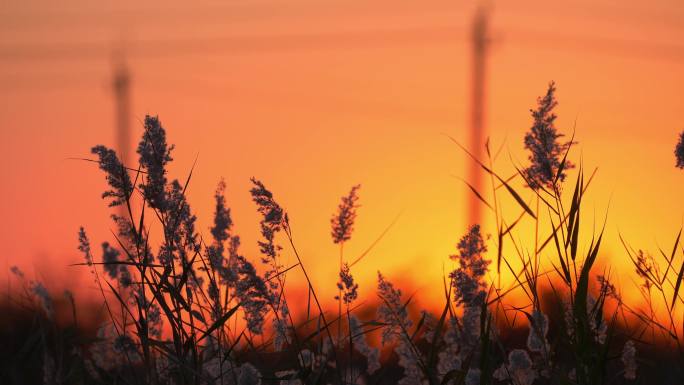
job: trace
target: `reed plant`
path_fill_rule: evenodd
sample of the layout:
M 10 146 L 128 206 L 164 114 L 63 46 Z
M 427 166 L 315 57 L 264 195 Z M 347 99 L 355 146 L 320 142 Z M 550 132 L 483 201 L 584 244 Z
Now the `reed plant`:
M 443 277 L 443 303 L 438 313 L 416 308 L 411 299 L 383 273 L 377 273 L 377 298 L 361 304 L 353 272 L 370 249 L 354 259 L 345 254 L 345 245 L 352 240 L 360 197 L 360 185 L 353 185 L 331 217 L 331 241 L 339 246 L 337 290 L 337 311 L 324 308 L 334 298 L 320 298 L 295 241 L 289 213 L 263 181 L 252 177 L 251 197 L 260 216 L 259 256 L 244 256 L 239 235 L 235 233 L 224 180 L 219 182 L 214 197 L 214 216 L 208 240 L 202 237 L 186 194 L 193 170 L 181 179 L 172 178 L 167 171 L 174 147 L 167 143 L 167 133 L 158 117 L 146 115 L 136 165 L 124 165 L 113 149 L 96 145 L 91 151 L 110 188 L 101 195 L 112 209 L 111 219 L 116 229 L 96 253 L 84 227 L 78 230 L 78 248 L 102 299 L 105 318 L 92 339 L 64 342 L 55 328 L 51 296 L 39 282 L 27 281 L 17 268 L 13 274 L 24 283 L 24 297 L 42 311 L 38 337 L 42 378 L 45 384 L 339 384 L 516 384 L 569 384 L 588 385 L 648 382 L 641 365 L 644 353 L 657 342 L 677 349 L 676 366 L 684 362 L 681 329 L 674 316 L 684 305 L 681 288 L 684 272 L 679 232 L 670 253 L 661 252 L 665 268 L 646 252 L 633 250 L 624 240 L 625 249 L 639 275 L 646 308 L 626 304 L 607 271 L 597 272 L 607 215 L 597 232 L 584 218 L 585 196 L 596 173 L 573 160 L 574 132 L 568 141 L 556 126 L 556 86 L 552 82 L 531 112 L 532 124 L 522 143 L 529 152 L 527 165 L 513 164 L 515 173 L 504 176 L 493 168 L 501 149 L 494 152 L 487 141 L 485 159 L 476 159 L 468 149 L 455 142 L 489 176 L 489 191 L 480 191 L 468 185 L 491 215 L 494 226 L 487 232 L 481 223 L 473 223 L 456 241 L 453 255 L 444 257 L 454 268 Z M 285 288 L 295 285 L 307 288 L 306 312 L 294 314 Z M 299 269 L 304 282 L 288 282 L 288 275 Z M 509 218 L 502 208 L 510 200 L 517 213 Z M 675 152 L 679 168 L 684 162 L 680 143 Z M 294 265 L 283 265 L 283 253 L 294 257 Z M 72 296 L 73 326 L 77 328 L 77 309 Z M 529 229 L 533 229 L 533 242 L 521 242 Z M 656 312 L 654 303 L 660 301 L 667 312 Z

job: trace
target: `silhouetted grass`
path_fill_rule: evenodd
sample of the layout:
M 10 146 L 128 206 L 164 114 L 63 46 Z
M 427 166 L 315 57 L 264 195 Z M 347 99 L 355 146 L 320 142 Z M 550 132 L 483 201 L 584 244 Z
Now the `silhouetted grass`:
M 88 384 L 436 384 L 565 384 L 682 383 L 682 328 L 674 314 L 683 310 L 681 283 L 684 273 L 679 233 L 670 252 L 660 252 L 667 268 L 663 272 L 653 257 L 624 245 L 642 281 L 641 288 L 647 307 L 627 305 L 606 272 L 596 273 L 604 236 L 605 218 L 598 231 L 583 221 L 584 199 L 594 177 L 579 161 L 574 181 L 567 176 L 575 137 L 564 143 L 555 125 L 555 86 L 552 82 L 532 113 L 533 125 L 524 142 L 530 154 L 528 167 L 516 166 L 513 176 L 502 176 L 493 168 L 497 156 L 486 145 L 486 159 L 475 159 L 465 147 L 459 146 L 489 175 L 490 191 L 479 191 L 465 182 L 488 209 L 495 222 L 490 232 L 473 223 L 460 239 L 451 258 L 455 268 L 443 278 L 444 303 L 438 315 L 414 307 L 411 297 L 379 272 L 377 298 L 369 299 L 373 306 L 360 304 L 353 270 L 365 253 L 351 261 L 344 255 L 344 245 L 352 239 L 359 198 L 357 185 L 345 195 L 331 221 L 332 242 L 339 245 L 339 273 L 337 311 L 326 311 L 297 248 L 289 214 L 263 182 L 252 177 L 251 195 L 260 216 L 259 258 L 248 258 L 240 252 L 240 237 L 234 233 L 224 181 L 217 187 L 211 239 L 203 239 L 195 227 L 196 218 L 185 195 L 193 171 L 182 180 L 171 179 L 166 171 L 173 149 L 158 118 L 147 116 L 137 166 L 123 165 L 113 150 L 98 145 L 91 150 L 110 187 L 102 196 L 108 199 L 116 229 L 109 242 L 103 242 L 99 259 L 83 227 L 78 233 L 78 248 L 101 293 L 103 321 L 97 329 L 78 321 L 83 311 L 68 294 L 59 305 L 39 282 L 28 281 L 17 268 L 12 271 L 23 283 L 22 301 L 8 302 L 2 326 L 3 383 Z M 294 315 L 286 291 L 288 273 L 299 269 L 305 280 L 294 284 L 306 287 L 306 312 Z M 533 244 L 521 243 L 522 223 L 534 227 Z M 519 211 L 512 218 L 504 216 L 503 201 L 510 200 Z M 67 323 L 55 315 L 70 304 L 72 316 Z M 295 257 L 296 263 L 288 267 L 281 264 L 284 252 Z M 669 317 L 655 311 L 655 301 L 666 307 Z M 503 273 L 513 277 L 512 284 L 501 283 Z M 507 301 L 514 294 L 524 300 Z

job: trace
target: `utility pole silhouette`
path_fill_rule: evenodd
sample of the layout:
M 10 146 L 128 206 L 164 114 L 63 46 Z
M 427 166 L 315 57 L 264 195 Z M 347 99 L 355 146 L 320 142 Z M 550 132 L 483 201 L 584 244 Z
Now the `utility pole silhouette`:
M 116 139 L 117 151 L 123 164 L 128 167 L 131 167 L 131 151 L 130 114 L 130 88 L 131 80 L 130 73 L 123 57 L 119 55 L 115 60 L 112 87 L 115 100 L 115 111 Z
M 486 123 L 485 118 L 485 112 L 486 106 L 485 102 L 486 74 L 487 57 L 490 41 L 488 29 L 488 10 L 484 8 L 478 8 L 471 28 L 471 42 L 472 64 L 470 97 L 471 101 L 469 123 L 470 132 L 469 149 L 476 159 L 483 160 L 483 154 Z M 482 204 L 475 195 L 469 192 L 468 209 L 468 225 L 479 224 L 481 220 Z M 471 159 L 468 179 L 471 184 L 478 192 L 482 191 L 483 170 L 475 161 Z
M 119 53 L 114 58 L 112 89 L 115 102 L 115 120 L 116 150 L 121 162 L 126 167 L 131 167 L 131 158 L 130 101 L 130 94 L 131 76 L 123 55 Z M 125 218 L 129 215 L 124 205 L 120 205 L 118 215 Z

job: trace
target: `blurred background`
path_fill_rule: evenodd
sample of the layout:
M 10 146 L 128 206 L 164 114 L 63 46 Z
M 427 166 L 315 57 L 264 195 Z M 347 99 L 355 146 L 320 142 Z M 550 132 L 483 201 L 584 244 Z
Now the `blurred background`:
M 0 262 L 11 290 L 10 267 L 16 265 L 53 289 L 74 288 L 96 295 L 87 268 L 68 266 L 83 260 L 76 248 L 78 226 L 85 225 L 94 243 L 111 240 L 109 211 L 99 194 L 106 188 L 104 177 L 93 163 L 69 159 L 89 157 L 92 145 L 103 144 L 119 149 L 131 163 L 145 114 L 158 115 L 176 147 L 170 176 L 184 180 L 198 159 L 188 193 L 202 233 L 207 234 L 213 215 L 213 193 L 220 178 L 226 178 L 230 206 L 247 255 L 257 258 L 258 218 L 249 195 L 249 176 L 261 178 L 291 215 L 295 239 L 319 289 L 330 301 L 336 292 L 338 248 L 331 242 L 329 220 L 340 198 L 353 184 L 361 183 L 361 206 L 354 236 L 344 247 L 349 259 L 359 255 L 394 224 L 353 273 L 361 283 L 361 297 L 373 296 L 376 269 L 420 292 L 416 300 L 428 307 L 442 300 L 441 279 L 457 242 L 470 222 L 483 221 L 486 233 L 496 233 L 490 213 L 473 209 L 470 191 L 459 177 L 488 190 L 487 181 L 471 171 L 469 160 L 447 135 L 482 155 L 485 138 L 502 150 L 496 165 L 503 175 L 512 175 L 512 164 L 527 164 L 522 138 L 532 123 L 529 112 L 552 79 L 558 86 L 558 129 L 580 142 L 570 157 L 590 171 L 599 167 L 587 199 L 593 212 L 583 214 L 599 228 L 608 210 L 607 234 L 600 258 L 624 286 L 631 286 L 632 268 L 618 239 L 621 233 L 634 248 L 669 249 L 682 225 L 684 173 L 674 168 L 673 148 L 684 125 L 681 94 L 684 84 L 684 4 L 679 0 L 550 2 L 525 0 L 515 2 L 435 1 L 192 1 L 76 1 L 52 2 L 3 0 L 0 4 L 0 207 L 2 221 Z M 512 203 L 504 208 L 508 216 L 518 216 L 519 208 Z

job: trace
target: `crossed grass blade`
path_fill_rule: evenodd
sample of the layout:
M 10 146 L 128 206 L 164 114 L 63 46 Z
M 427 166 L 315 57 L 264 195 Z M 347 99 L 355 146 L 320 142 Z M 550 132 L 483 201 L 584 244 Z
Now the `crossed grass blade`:
M 485 171 L 489 174 L 494 176 L 502 184 L 521 207 L 531 216 L 536 219 L 536 215 L 533 211 L 515 190 L 502 178 L 488 167 L 485 165 L 456 140 L 452 137 L 448 135 L 445 135 L 459 147 L 474 161 Z

